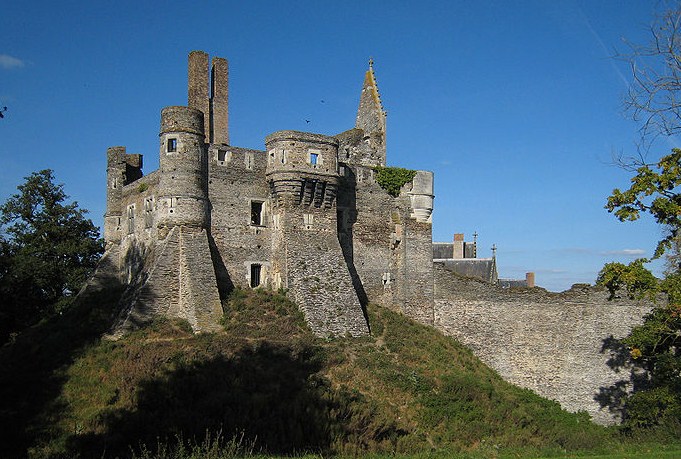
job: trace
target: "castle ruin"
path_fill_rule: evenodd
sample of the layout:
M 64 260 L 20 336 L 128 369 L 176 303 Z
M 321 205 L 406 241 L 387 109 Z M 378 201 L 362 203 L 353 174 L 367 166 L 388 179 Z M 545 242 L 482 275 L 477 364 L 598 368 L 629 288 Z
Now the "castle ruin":
M 365 307 L 370 302 L 389 307 L 460 340 L 507 380 L 558 401 L 569 410 L 587 410 L 597 422 L 608 424 L 619 418 L 617 407 L 603 405 L 602 396 L 628 376 L 608 366 L 614 355 L 605 344 L 626 335 L 630 328 L 640 323 L 651 304 L 625 299 L 610 301 L 605 290 L 583 286 L 556 295 L 533 287 L 534 277 L 502 287 L 497 284 L 496 259 L 477 259 L 476 246 L 456 234 L 453 243 L 432 243 L 433 173 L 418 170 L 394 197 L 377 183 L 377 168 L 386 166 L 386 120 L 371 63 L 365 75 L 354 128 L 333 136 L 293 131 L 279 131 L 266 136 L 264 151 L 231 146 L 228 125 L 228 61 L 196 50 L 189 55 L 188 106 L 173 106 L 162 109 L 159 138 L 160 169 L 143 176 L 142 155 L 127 153 L 125 147 L 110 147 L 107 152 L 107 202 L 104 230 L 107 250 L 89 286 L 101 287 L 106 276 L 113 276 L 127 286 L 114 337 L 159 315 L 186 319 L 196 332 L 218 331 L 223 300 L 233 287 L 285 289 L 301 309 L 312 330 L 319 336 L 364 336 L 370 332 Z
M 366 72 L 354 128 L 334 136 L 294 131 L 278 131 L 266 137 L 264 151 L 231 146 L 228 125 L 228 62 L 222 58 L 209 59 L 205 52 L 195 51 L 188 56 L 188 106 L 173 106 L 162 109 L 159 138 L 160 169 L 143 176 L 141 155 L 127 153 L 125 147 L 110 147 L 107 152 L 107 203 L 104 232 L 108 258 L 130 287 L 120 327 L 123 331 L 159 315 L 187 319 L 195 331 L 215 331 L 222 315 L 221 300 L 234 286 L 284 288 L 301 308 L 313 331 L 320 336 L 368 335 L 369 327 L 364 309 L 368 301 L 395 307 L 422 323 L 433 325 L 432 227 L 433 173 L 419 170 L 395 198 L 375 182 L 376 167 L 386 166 L 386 114 L 382 106 L 372 65 Z

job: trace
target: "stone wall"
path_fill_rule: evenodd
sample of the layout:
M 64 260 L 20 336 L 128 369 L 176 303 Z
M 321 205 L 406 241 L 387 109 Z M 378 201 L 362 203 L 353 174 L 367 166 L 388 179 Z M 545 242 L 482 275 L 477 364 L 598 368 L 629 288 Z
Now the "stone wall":
M 121 205 L 123 212 L 121 223 L 121 229 L 123 240 L 133 234 L 137 241 L 148 245 L 156 240 L 158 218 L 157 209 L 159 174 L 158 170 L 124 187 L 122 191 Z
M 412 183 L 406 184 L 399 197 L 392 197 L 375 181 L 373 168 L 364 166 L 345 164 L 343 168 L 343 178 L 338 196 L 339 232 L 343 252 L 352 274 L 355 287 L 363 302 L 371 301 L 400 311 L 412 318 L 426 324 L 433 324 L 432 245 L 432 223 L 415 220 L 411 197 Z
M 285 273 L 286 285 L 293 299 L 303 311 L 306 319 L 315 333 L 322 336 L 335 335 L 363 336 L 368 334 L 368 324 L 342 253 L 336 231 L 336 209 L 321 209 L 313 207 L 291 207 L 277 210 L 281 221 L 281 227 L 275 238 L 280 246 L 279 255 L 272 261 L 282 263 L 281 273 Z
M 551 293 L 539 288 L 505 289 L 477 281 L 459 277 L 435 265 L 435 326 L 444 333 L 454 337 L 472 349 L 474 353 L 509 382 L 530 389 L 543 396 L 557 401 L 568 411 L 586 410 L 597 423 L 610 424 L 618 420 L 617 415 L 599 404 L 596 399 L 600 392 L 618 381 L 628 380 L 629 371 L 617 373 L 608 364 L 608 360 L 615 355 L 605 346 L 612 339 L 625 337 L 632 327 L 641 323 L 643 317 L 651 308 L 651 303 L 624 299 L 608 300 L 609 295 L 606 289 L 586 286 L 575 286 L 564 293 Z
M 129 238 L 126 252 L 127 264 L 138 267 L 137 272 L 127 281 L 128 289 L 122 300 L 124 307 L 118 322 L 115 326 L 115 336 L 119 336 L 123 332 L 134 329 L 158 316 L 176 317 L 187 320 L 196 332 L 215 331 L 220 328 L 219 323 L 222 313 L 216 278 L 213 270 L 207 233 L 204 229 L 176 227 L 170 230 L 166 238 L 158 242 L 150 249 L 142 244 L 136 245 L 133 237 Z
M 213 147 L 208 151 L 208 189 L 211 206 L 211 233 L 216 253 L 216 271 L 220 285 L 228 287 L 235 285 L 246 288 L 249 284 L 249 268 L 252 263 L 267 264 L 271 258 L 272 223 L 269 196 L 269 188 L 265 180 L 266 152 L 233 147 Z M 251 206 L 252 201 L 262 203 L 261 224 L 252 223 Z

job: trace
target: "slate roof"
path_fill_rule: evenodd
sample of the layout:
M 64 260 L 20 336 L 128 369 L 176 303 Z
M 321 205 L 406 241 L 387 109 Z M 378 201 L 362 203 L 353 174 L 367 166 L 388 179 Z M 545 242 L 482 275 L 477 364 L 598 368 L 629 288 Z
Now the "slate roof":
M 442 264 L 448 270 L 453 272 L 461 276 L 479 279 L 489 283 L 496 283 L 498 278 L 495 258 L 476 258 L 454 259 L 449 258 L 447 259 L 434 259 L 434 263 Z

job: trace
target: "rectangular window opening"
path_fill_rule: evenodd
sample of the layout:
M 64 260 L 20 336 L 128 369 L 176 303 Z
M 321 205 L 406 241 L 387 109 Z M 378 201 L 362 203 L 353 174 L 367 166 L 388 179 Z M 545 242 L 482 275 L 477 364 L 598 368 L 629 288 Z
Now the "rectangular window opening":
M 255 201 L 251 201 L 251 224 L 261 226 L 262 224 L 262 218 L 263 202 Z
M 128 205 L 127 212 L 128 230 L 128 234 L 133 234 L 135 229 L 135 209 L 134 204 L 129 206 Z
M 310 153 L 310 164 L 313 165 L 317 165 L 318 163 L 318 157 L 319 155 L 315 153 Z
M 226 158 L 226 150 L 223 150 L 219 149 L 217 155 L 217 157 L 218 161 L 222 161 L 224 162 Z
M 151 228 L 153 223 L 153 210 L 154 202 L 153 198 L 146 198 L 145 200 L 144 207 L 145 215 L 144 213 L 145 223 L 145 228 Z
M 262 265 L 255 263 L 250 265 L 250 285 L 253 289 L 261 285 L 261 273 Z
M 167 140 L 167 152 L 176 152 L 177 150 L 177 139 L 173 138 L 171 138 Z

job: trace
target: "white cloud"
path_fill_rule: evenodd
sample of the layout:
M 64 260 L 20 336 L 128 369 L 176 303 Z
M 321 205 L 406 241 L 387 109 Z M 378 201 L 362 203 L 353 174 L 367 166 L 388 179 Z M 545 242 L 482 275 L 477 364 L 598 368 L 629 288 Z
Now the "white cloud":
M 623 250 L 618 250 L 603 252 L 603 255 L 610 256 L 614 255 L 633 256 L 642 256 L 646 254 L 645 250 L 641 249 L 621 249 Z
M 25 65 L 24 61 L 14 57 L 4 54 L 0 54 L 0 67 L 6 69 L 11 69 L 24 67 Z

